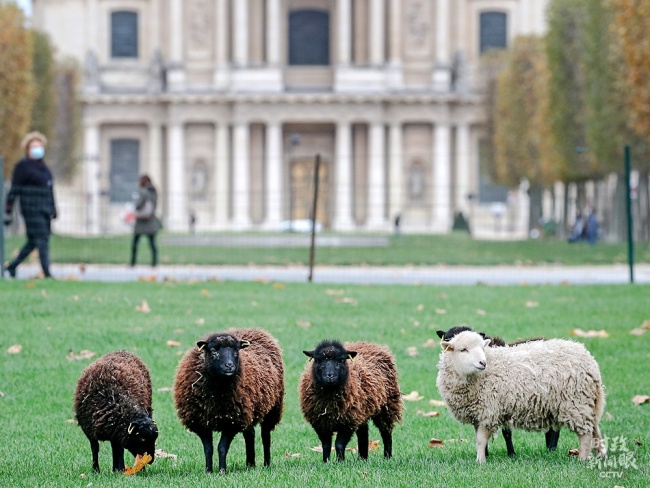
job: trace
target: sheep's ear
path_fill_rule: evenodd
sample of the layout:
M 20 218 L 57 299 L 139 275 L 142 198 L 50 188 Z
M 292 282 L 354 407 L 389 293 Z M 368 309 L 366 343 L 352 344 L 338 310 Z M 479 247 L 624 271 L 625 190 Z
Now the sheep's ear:
M 130 423 L 127 431 L 130 436 L 133 433 L 137 426 L 138 425 L 134 423 Z
M 240 341 L 240 348 L 242 349 L 250 346 L 251 344 L 251 342 L 247 340 L 244 340 Z
M 485 339 L 483 342 L 484 347 L 488 347 L 488 345 L 492 342 L 491 339 Z
M 201 351 L 207 346 L 207 342 L 205 341 L 198 341 L 196 344 L 199 350 L 200 351 Z
M 355 351 L 347 351 L 347 355 L 350 360 L 354 360 L 358 353 Z
M 441 344 L 441 346 L 443 350 L 443 352 L 452 351 L 454 350 L 453 345 L 448 341 L 442 341 Z
M 478 332 L 480 336 L 484 339 L 486 339 L 486 334 L 482 332 Z
M 308 356 L 310 362 L 312 360 L 315 352 L 315 350 L 309 351 L 303 350 L 303 353 L 307 356 Z
M 436 333 L 441 339 L 444 339 L 445 337 L 445 331 L 443 330 L 437 330 Z

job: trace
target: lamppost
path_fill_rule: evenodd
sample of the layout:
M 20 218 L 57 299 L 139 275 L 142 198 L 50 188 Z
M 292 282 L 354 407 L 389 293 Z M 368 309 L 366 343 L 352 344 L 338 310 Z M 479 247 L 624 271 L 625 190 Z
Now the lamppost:
M 294 203 L 294 190 L 292 170 L 294 151 L 295 148 L 300 145 L 301 139 L 299 134 L 295 133 L 291 133 L 289 137 L 289 141 L 290 145 L 289 150 L 289 162 L 288 166 L 289 178 L 289 232 L 293 233 L 293 225 Z

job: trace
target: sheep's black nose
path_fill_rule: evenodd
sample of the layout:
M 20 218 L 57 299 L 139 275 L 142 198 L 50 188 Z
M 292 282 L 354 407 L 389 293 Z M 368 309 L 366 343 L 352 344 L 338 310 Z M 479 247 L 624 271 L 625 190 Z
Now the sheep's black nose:
M 484 361 L 479 361 L 479 363 L 484 369 L 486 366 L 486 362 Z

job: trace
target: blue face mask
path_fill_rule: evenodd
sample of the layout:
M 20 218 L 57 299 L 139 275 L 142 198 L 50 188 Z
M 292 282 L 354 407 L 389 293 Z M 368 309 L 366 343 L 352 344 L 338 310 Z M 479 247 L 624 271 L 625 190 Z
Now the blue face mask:
M 38 160 L 42 159 L 44 157 L 45 151 L 44 147 L 40 147 L 38 146 L 29 149 L 29 154 L 31 159 Z

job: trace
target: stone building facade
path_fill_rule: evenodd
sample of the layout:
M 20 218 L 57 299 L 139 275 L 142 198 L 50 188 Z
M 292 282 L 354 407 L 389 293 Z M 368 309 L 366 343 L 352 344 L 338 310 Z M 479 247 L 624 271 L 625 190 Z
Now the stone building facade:
M 337 231 L 388 231 L 399 213 L 405 232 L 449 232 L 456 212 L 472 218 L 476 230 L 491 228 L 490 209 L 495 209 L 480 171 L 479 147 L 484 134 L 484 115 L 477 67 L 483 51 L 508 46 L 517 35 L 543 32 L 546 0 L 33 0 L 33 25 L 49 34 L 61 55 L 75 57 L 83 67 L 83 166 L 78 179 L 58 195 L 68 212 L 60 224 L 62 231 L 95 234 L 125 231 L 120 211 L 129 206 L 139 173 L 149 173 L 158 188 L 165 227 L 172 231 L 187 230 L 189 215 L 195 215 L 197 230 L 274 230 L 285 220 L 309 218 L 315 154 L 321 158 L 318 218 L 325 228 Z M 520 229 L 521 201 L 511 196 L 505 207 L 513 213 L 512 229 Z

